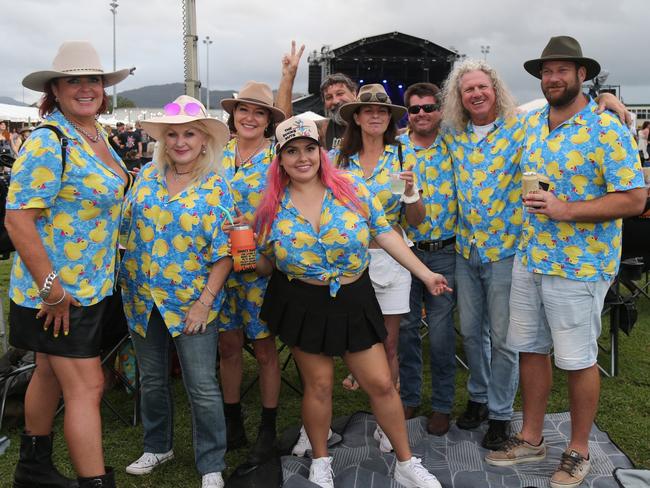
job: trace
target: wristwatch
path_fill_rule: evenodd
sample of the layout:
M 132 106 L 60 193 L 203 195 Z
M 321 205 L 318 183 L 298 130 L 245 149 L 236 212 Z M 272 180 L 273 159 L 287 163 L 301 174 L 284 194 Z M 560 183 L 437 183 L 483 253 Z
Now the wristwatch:
M 38 292 L 40 299 L 44 300 L 48 298 L 51 292 L 52 287 L 54 280 L 57 276 L 57 272 L 51 271 L 46 277 L 42 287 Z

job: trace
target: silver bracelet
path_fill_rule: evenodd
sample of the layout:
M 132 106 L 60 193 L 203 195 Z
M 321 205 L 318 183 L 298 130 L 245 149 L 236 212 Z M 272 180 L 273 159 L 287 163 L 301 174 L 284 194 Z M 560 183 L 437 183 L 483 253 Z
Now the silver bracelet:
M 41 301 L 46 305 L 51 306 L 55 306 L 59 304 L 63 301 L 66 296 L 66 292 L 64 288 L 63 290 L 63 294 L 61 298 L 57 301 L 52 303 L 49 303 L 44 300 Z
M 51 271 L 46 277 L 43 284 L 42 288 L 38 292 L 40 299 L 44 300 L 48 298 L 52 288 L 54 280 L 56 279 L 57 275 L 56 271 Z
M 416 187 L 414 190 L 414 194 L 410 196 L 408 196 L 404 194 L 402 194 L 400 199 L 402 203 L 411 204 L 417 202 L 420 198 L 420 194 L 418 189 Z
M 212 290 L 206 282 L 206 288 L 209 293 L 214 297 L 218 296 L 217 295 L 217 293 Z

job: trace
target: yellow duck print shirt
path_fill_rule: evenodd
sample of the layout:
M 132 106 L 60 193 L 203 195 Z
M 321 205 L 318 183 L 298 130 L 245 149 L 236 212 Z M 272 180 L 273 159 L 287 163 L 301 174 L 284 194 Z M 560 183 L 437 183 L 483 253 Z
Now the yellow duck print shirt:
M 550 181 L 549 189 L 558 199 L 569 202 L 591 200 L 613 192 L 643 187 L 644 183 L 638 151 L 630 132 L 611 113 L 596 114 L 597 105 L 591 101 L 583 110 L 550 132 L 548 124 L 549 105 L 527 117 L 525 147 L 521 163 L 523 172 L 533 171 L 547 176 Z M 622 219 L 597 223 L 579 222 L 556 222 L 545 216 L 525 213 L 523 232 L 518 254 L 529 271 L 542 274 L 555 275 L 581 281 L 610 280 L 616 275 L 620 260 Z
M 84 306 L 94 305 L 113 292 L 117 251 L 117 241 L 120 223 L 120 212 L 125 191 L 124 175 L 128 175 L 126 167 L 122 166 L 124 174 L 118 175 L 98 158 L 90 146 L 60 112 L 56 111 L 45 118 L 45 123 L 59 128 L 68 140 L 66 164 L 62 167 L 61 144 L 56 134 L 50 129 L 36 129 L 24 144 L 13 166 L 6 209 L 43 209 L 36 221 L 36 226 L 54 271 L 58 273 L 62 287 Z M 18 254 L 14 253 L 8 296 L 17 304 L 29 308 L 40 308 L 42 302 L 37 293 L 43 283 L 35 283 Z M 101 131 L 113 158 L 121 164 L 121 160 L 108 143 L 106 134 Z
M 159 171 L 156 163 L 152 161 L 143 167 L 125 201 L 123 231 L 126 235 L 126 249 L 119 275 L 126 318 L 130 329 L 145 337 L 150 314 L 155 303 L 173 337 L 180 335 L 184 327 L 183 321 L 190 306 L 198 299 L 204 288 L 212 265 L 220 259 L 228 255 L 227 235 L 220 229 L 226 215 L 218 206 L 225 207 L 230 213 L 234 212 L 231 194 L 225 182 L 217 174 L 209 174 L 172 197 L 169 196 L 164 176 Z M 220 292 L 214 301 L 209 316 L 210 321 L 216 319 L 224 295 Z

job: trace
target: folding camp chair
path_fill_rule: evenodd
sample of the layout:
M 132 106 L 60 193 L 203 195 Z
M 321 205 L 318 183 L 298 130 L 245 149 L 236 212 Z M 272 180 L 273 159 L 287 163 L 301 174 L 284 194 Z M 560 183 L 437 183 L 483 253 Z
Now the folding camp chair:
M 301 382 L 300 373 L 298 367 L 293 358 L 293 356 L 285 344 L 281 344 L 277 351 L 281 362 L 281 382 L 283 383 L 299 395 L 302 396 L 302 385 L 297 386 L 288 380 L 283 373 L 286 371 L 290 363 L 293 363 L 298 373 L 298 376 Z M 259 373 L 257 373 L 247 386 L 242 389 L 241 398 L 243 398 L 254 386 L 259 380 Z M 254 349 L 249 341 L 245 341 L 243 348 L 255 359 Z M 282 356 L 286 349 L 287 355 L 283 360 Z
M 10 389 L 21 375 L 26 373 L 34 369 L 36 365 L 33 363 L 26 363 L 7 373 L 0 374 L 0 391 L 2 391 L 2 396 L 0 402 L 0 428 L 1 430 L 6 401 Z

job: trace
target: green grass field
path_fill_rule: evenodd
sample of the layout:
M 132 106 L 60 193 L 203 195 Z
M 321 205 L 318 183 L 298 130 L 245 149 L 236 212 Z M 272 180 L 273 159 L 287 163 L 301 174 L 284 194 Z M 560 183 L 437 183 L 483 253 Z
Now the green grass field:
M 620 375 L 614 378 L 603 378 L 601 400 L 597 423 L 631 459 L 637 467 L 650 468 L 650 443 L 647 438 L 650 429 L 650 301 L 641 298 L 639 304 L 639 319 L 630 337 L 621 334 L 620 347 Z M 195 472 L 191 439 L 191 423 L 188 405 L 181 381 L 177 379 L 174 384 L 176 405 L 175 440 L 175 460 L 162 466 L 149 476 L 133 477 L 125 474 L 124 467 L 142 454 L 142 427 L 127 427 L 108 410 L 103 410 L 104 445 L 107 464 L 116 468 L 118 487 L 173 487 L 200 486 L 200 476 Z M 334 400 L 335 416 L 350 414 L 358 410 L 370 410 L 364 392 L 347 392 L 339 385 L 346 373 L 340 361 L 337 366 Z M 0 487 L 11 486 L 12 473 L 18 457 L 20 425 L 3 427 L 2 434 L 10 436 L 11 446 L 0 459 Z M 283 384 L 278 417 L 278 432 L 300 422 L 300 397 Z M 243 400 L 249 439 L 254 440 L 259 419 L 260 402 L 256 386 Z M 556 371 L 548 412 L 568 411 L 568 399 L 565 376 L 562 372 Z M 66 474 L 72 474 L 62 436 L 62 418 L 58 417 L 56 425 L 57 437 L 55 456 L 58 465 Z M 464 387 L 468 375 L 460 367 L 457 376 L 457 390 L 454 414 L 460 414 L 467 400 L 467 394 Z M 110 399 L 125 416 L 129 416 L 132 403 L 130 397 L 122 390 L 113 390 L 108 393 Z M 226 476 L 245 458 L 246 449 L 226 455 L 228 467 Z M 5 313 L 7 309 L 6 290 L 8 265 L 3 261 L 0 265 L 0 288 L 5 299 Z M 255 378 L 255 363 L 246 354 L 245 386 Z M 293 363 L 289 363 L 285 375 L 290 382 L 299 383 Z M 603 327 L 603 343 L 607 342 L 609 331 L 607 318 Z M 430 396 L 430 388 L 425 380 L 424 399 Z M 418 413 L 426 416 L 429 412 L 427 406 L 423 405 Z M 608 357 L 603 353 L 600 364 L 608 365 Z M 457 350 L 462 356 L 462 348 L 459 343 Z

